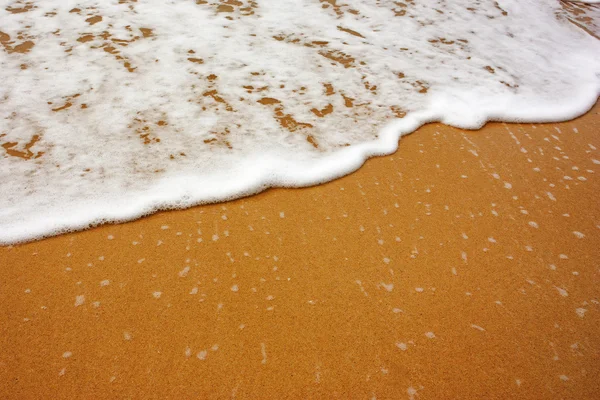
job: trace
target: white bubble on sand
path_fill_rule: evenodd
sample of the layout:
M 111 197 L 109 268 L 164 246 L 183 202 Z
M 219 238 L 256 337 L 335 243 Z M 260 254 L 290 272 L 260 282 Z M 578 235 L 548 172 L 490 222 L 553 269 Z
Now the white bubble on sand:
M 415 395 L 417 395 L 418 391 L 417 389 L 411 386 L 412 387 L 407 388 L 407 395 L 409 396 L 409 400 L 413 400 L 415 399 Z
M 564 288 L 556 287 L 555 285 L 555 287 L 561 296 L 566 297 L 568 297 L 568 293 L 567 290 L 563 289 Z
M 260 343 L 261 349 L 261 353 L 262 357 L 261 364 L 263 364 L 263 365 L 267 363 L 267 358 L 266 347 L 265 343 Z
M 83 295 L 77 295 L 75 301 L 74 306 L 77 307 L 83 305 L 85 302 L 85 296 Z
M 388 292 L 392 292 L 393 288 L 394 288 L 394 284 L 392 283 L 387 284 L 383 282 L 381 282 L 380 285 Z

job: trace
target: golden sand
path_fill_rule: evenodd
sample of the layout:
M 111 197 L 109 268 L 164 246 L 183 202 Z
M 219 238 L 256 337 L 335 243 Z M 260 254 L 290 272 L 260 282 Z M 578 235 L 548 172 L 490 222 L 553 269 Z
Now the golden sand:
M 404 138 L 396 155 L 369 160 L 358 172 L 324 185 L 302 189 L 274 189 L 246 199 L 154 215 L 128 224 L 106 226 L 0 250 L 0 399 L 71 399 L 116 398 L 149 399 L 251 398 L 504 399 L 600 399 L 600 203 L 599 104 L 590 113 L 572 122 L 542 125 L 493 124 L 471 133 L 433 123 Z

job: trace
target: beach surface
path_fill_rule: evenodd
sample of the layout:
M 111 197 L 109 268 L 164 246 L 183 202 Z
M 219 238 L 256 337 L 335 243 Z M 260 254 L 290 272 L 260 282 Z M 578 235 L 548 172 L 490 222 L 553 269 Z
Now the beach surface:
M 600 192 L 600 105 L 596 105 L 588 114 L 573 121 L 550 125 L 490 123 L 480 131 L 465 131 L 433 123 L 402 139 L 397 154 L 370 160 L 355 173 L 323 185 L 300 189 L 271 189 L 256 196 L 179 211 L 163 212 L 129 223 L 105 226 L 17 246 L 0 248 L 0 397 L 4 399 L 75 399 L 108 398 L 155 399 L 221 398 L 534 399 L 600 399 L 600 204 L 597 197 Z

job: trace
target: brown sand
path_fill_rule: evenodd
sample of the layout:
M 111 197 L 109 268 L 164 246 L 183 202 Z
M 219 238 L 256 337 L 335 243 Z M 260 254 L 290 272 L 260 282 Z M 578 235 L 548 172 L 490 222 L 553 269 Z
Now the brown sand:
M 0 250 L 0 399 L 62 399 L 129 398 L 135 399 L 252 398 L 585 399 L 600 399 L 600 207 L 599 150 L 600 108 L 598 104 L 589 114 L 572 122 L 543 125 L 490 124 L 482 131 L 468 132 L 432 124 L 403 139 L 396 155 L 370 160 L 356 173 L 330 183 L 306 189 L 274 189 L 250 198 L 181 211 L 160 213 L 131 223 L 103 227 Z

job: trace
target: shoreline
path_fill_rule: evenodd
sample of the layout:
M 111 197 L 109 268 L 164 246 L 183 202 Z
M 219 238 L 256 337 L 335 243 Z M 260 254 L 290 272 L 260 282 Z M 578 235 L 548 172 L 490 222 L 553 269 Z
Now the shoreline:
M 421 127 L 417 134 L 404 137 L 396 154 L 369 159 L 357 172 L 321 185 L 296 189 L 270 189 L 251 197 L 182 210 L 160 212 L 132 222 L 108 225 L 16 246 L 0 248 L 1 347 L 7 350 L 0 357 L 0 394 L 5 398 L 77 398 L 102 397 L 161 398 L 286 397 L 469 398 L 595 398 L 600 396 L 597 327 L 600 323 L 600 234 L 600 207 L 595 199 L 600 188 L 598 176 L 600 111 L 598 103 L 589 113 L 573 121 L 545 125 L 490 123 L 479 131 L 469 132 L 435 123 Z
M 449 128 L 466 130 L 476 132 L 491 123 L 516 124 L 541 124 L 570 122 L 586 115 L 598 106 L 599 91 L 595 96 L 595 101 L 581 114 L 566 118 L 553 116 L 542 122 L 511 122 L 498 119 L 487 120 L 480 126 L 458 126 L 442 122 L 435 112 L 422 112 L 389 122 L 380 133 L 383 139 L 372 142 L 363 143 L 349 148 L 336 151 L 326 158 L 321 158 L 319 162 L 320 168 L 312 166 L 310 172 L 304 176 L 276 176 L 274 171 L 267 173 L 261 171 L 260 176 L 271 176 L 268 180 L 260 183 L 252 182 L 249 186 L 256 188 L 246 192 L 247 189 L 225 189 L 229 194 L 219 196 L 226 199 L 184 200 L 193 196 L 186 187 L 201 187 L 206 184 L 204 177 L 179 177 L 163 178 L 153 186 L 164 186 L 166 181 L 172 190 L 159 191 L 148 188 L 148 192 L 170 193 L 174 191 L 182 193 L 171 197 L 151 200 L 152 205 L 134 206 L 135 212 L 130 211 L 128 217 L 117 217 L 114 210 L 119 208 L 120 215 L 131 201 L 125 201 L 119 206 L 112 205 L 97 216 L 82 222 L 63 222 L 53 230 L 60 233 L 47 233 L 48 229 L 43 229 L 38 233 L 12 233 L 13 239 L 4 239 L 0 236 L 0 246 L 20 245 L 50 238 L 68 233 L 74 233 L 106 225 L 118 224 L 131 222 L 159 212 L 183 210 L 204 205 L 222 204 L 256 195 L 271 189 L 295 189 L 311 187 L 335 181 L 356 172 L 372 158 L 389 156 L 398 152 L 403 137 L 414 134 L 425 126 L 431 124 L 441 124 Z M 301 167 L 278 166 L 277 170 L 307 170 Z M 36 223 L 44 226 L 57 225 L 56 221 L 47 220 Z M 350 163 L 340 168 L 339 163 L 340 159 L 351 159 Z M 162 204 L 185 203 L 181 206 L 160 206 L 155 203 Z M 75 214 L 88 214 L 82 205 Z M 281 184 L 286 181 L 294 180 L 295 185 Z M 197 180 L 196 185 L 189 185 L 193 178 Z M 248 166 L 239 169 L 246 171 L 253 169 Z M 174 185 L 172 181 L 182 181 L 181 185 Z M 400 128 L 413 120 L 408 125 L 408 129 Z M 18 225 L 27 225 L 21 221 Z M 327 176 L 323 171 L 328 169 Z M 553 109 L 560 109 L 556 105 Z M 582 108 L 576 105 L 575 109 Z M 137 194 L 136 199 L 142 195 Z M 317 172 L 311 171 L 317 168 Z M 258 175 L 254 171 L 253 176 Z M 337 165 L 332 169 L 333 164 Z

